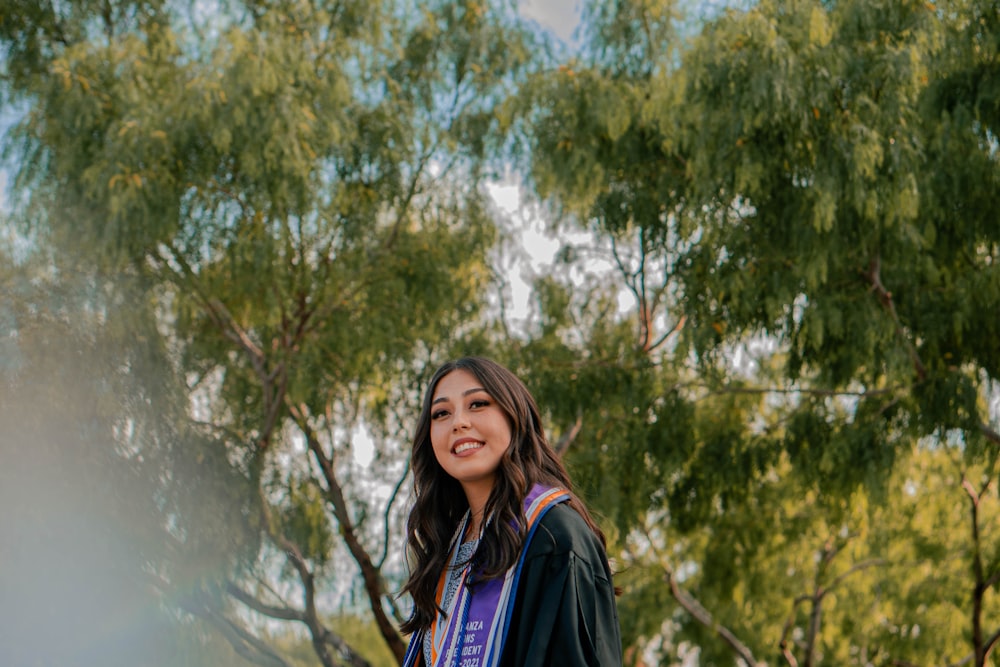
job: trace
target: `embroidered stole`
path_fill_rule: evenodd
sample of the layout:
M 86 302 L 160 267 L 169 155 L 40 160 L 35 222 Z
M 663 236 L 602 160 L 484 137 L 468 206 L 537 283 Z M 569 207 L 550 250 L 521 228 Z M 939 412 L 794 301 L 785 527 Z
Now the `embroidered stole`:
M 448 606 L 446 618 L 439 614 L 430 629 L 432 644 L 432 665 L 424 667 L 493 667 L 497 665 L 509 628 L 518 581 L 528 546 L 540 519 L 550 507 L 569 499 L 569 493 L 560 488 L 549 488 L 535 484 L 524 499 L 525 516 L 527 520 L 527 535 L 517 563 L 501 577 L 469 586 L 470 575 L 475 578 L 470 562 L 464 565 L 459 584 Z M 441 605 L 449 569 L 456 567 L 458 548 L 468 520 L 468 513 L 452 541 L 448 566 L 442 574 L 437 588 L 436 601 Z M 404 661 L 404 667 L 414 667 L 422 656 L 425 630 L 412 635 Z

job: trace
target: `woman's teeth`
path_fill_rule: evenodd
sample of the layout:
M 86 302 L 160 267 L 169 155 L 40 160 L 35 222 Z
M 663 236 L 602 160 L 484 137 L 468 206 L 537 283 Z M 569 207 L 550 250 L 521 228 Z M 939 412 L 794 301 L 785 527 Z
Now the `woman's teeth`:
M 466 451 L 482 447 L 485 444 L 481 442 L 469 442 L 461 444 L 455 448 L 455 454 L 460 454 Z

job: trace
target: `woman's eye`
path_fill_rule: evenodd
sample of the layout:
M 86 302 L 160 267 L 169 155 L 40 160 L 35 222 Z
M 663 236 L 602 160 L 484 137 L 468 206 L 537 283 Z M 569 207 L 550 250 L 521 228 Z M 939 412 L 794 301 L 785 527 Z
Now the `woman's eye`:
M 431 414 L 431 418 L 432 420 L 436 420 L 447 415 L 447 411 L 443 410 L 439 410 L 437 411 L 436 411 Z
M 478 408 L 487 407 L 490 403 L 486 400 L 481 399 L 470 402 L 470 407 L 474 408 Z

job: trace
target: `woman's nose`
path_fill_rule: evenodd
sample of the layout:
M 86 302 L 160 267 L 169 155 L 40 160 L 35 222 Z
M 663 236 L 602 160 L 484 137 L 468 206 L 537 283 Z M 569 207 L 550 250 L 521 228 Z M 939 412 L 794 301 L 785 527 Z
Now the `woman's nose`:
M 463 409 L 455 413 L 453 421 L 453 430 L 457 430 L 467 428 L 469 427 L 469 421 L 466 413 Z

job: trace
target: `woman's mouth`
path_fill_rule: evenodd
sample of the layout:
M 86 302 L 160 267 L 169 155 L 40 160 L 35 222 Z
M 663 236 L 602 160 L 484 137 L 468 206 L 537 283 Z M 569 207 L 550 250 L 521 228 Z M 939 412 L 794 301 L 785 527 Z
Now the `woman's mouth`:
M 454 447 L 453 452 L 456 455 L 461 455 L 469 451 L 481 448 L 486 444 L 480 441 L 466 440 L 460 442 Z

